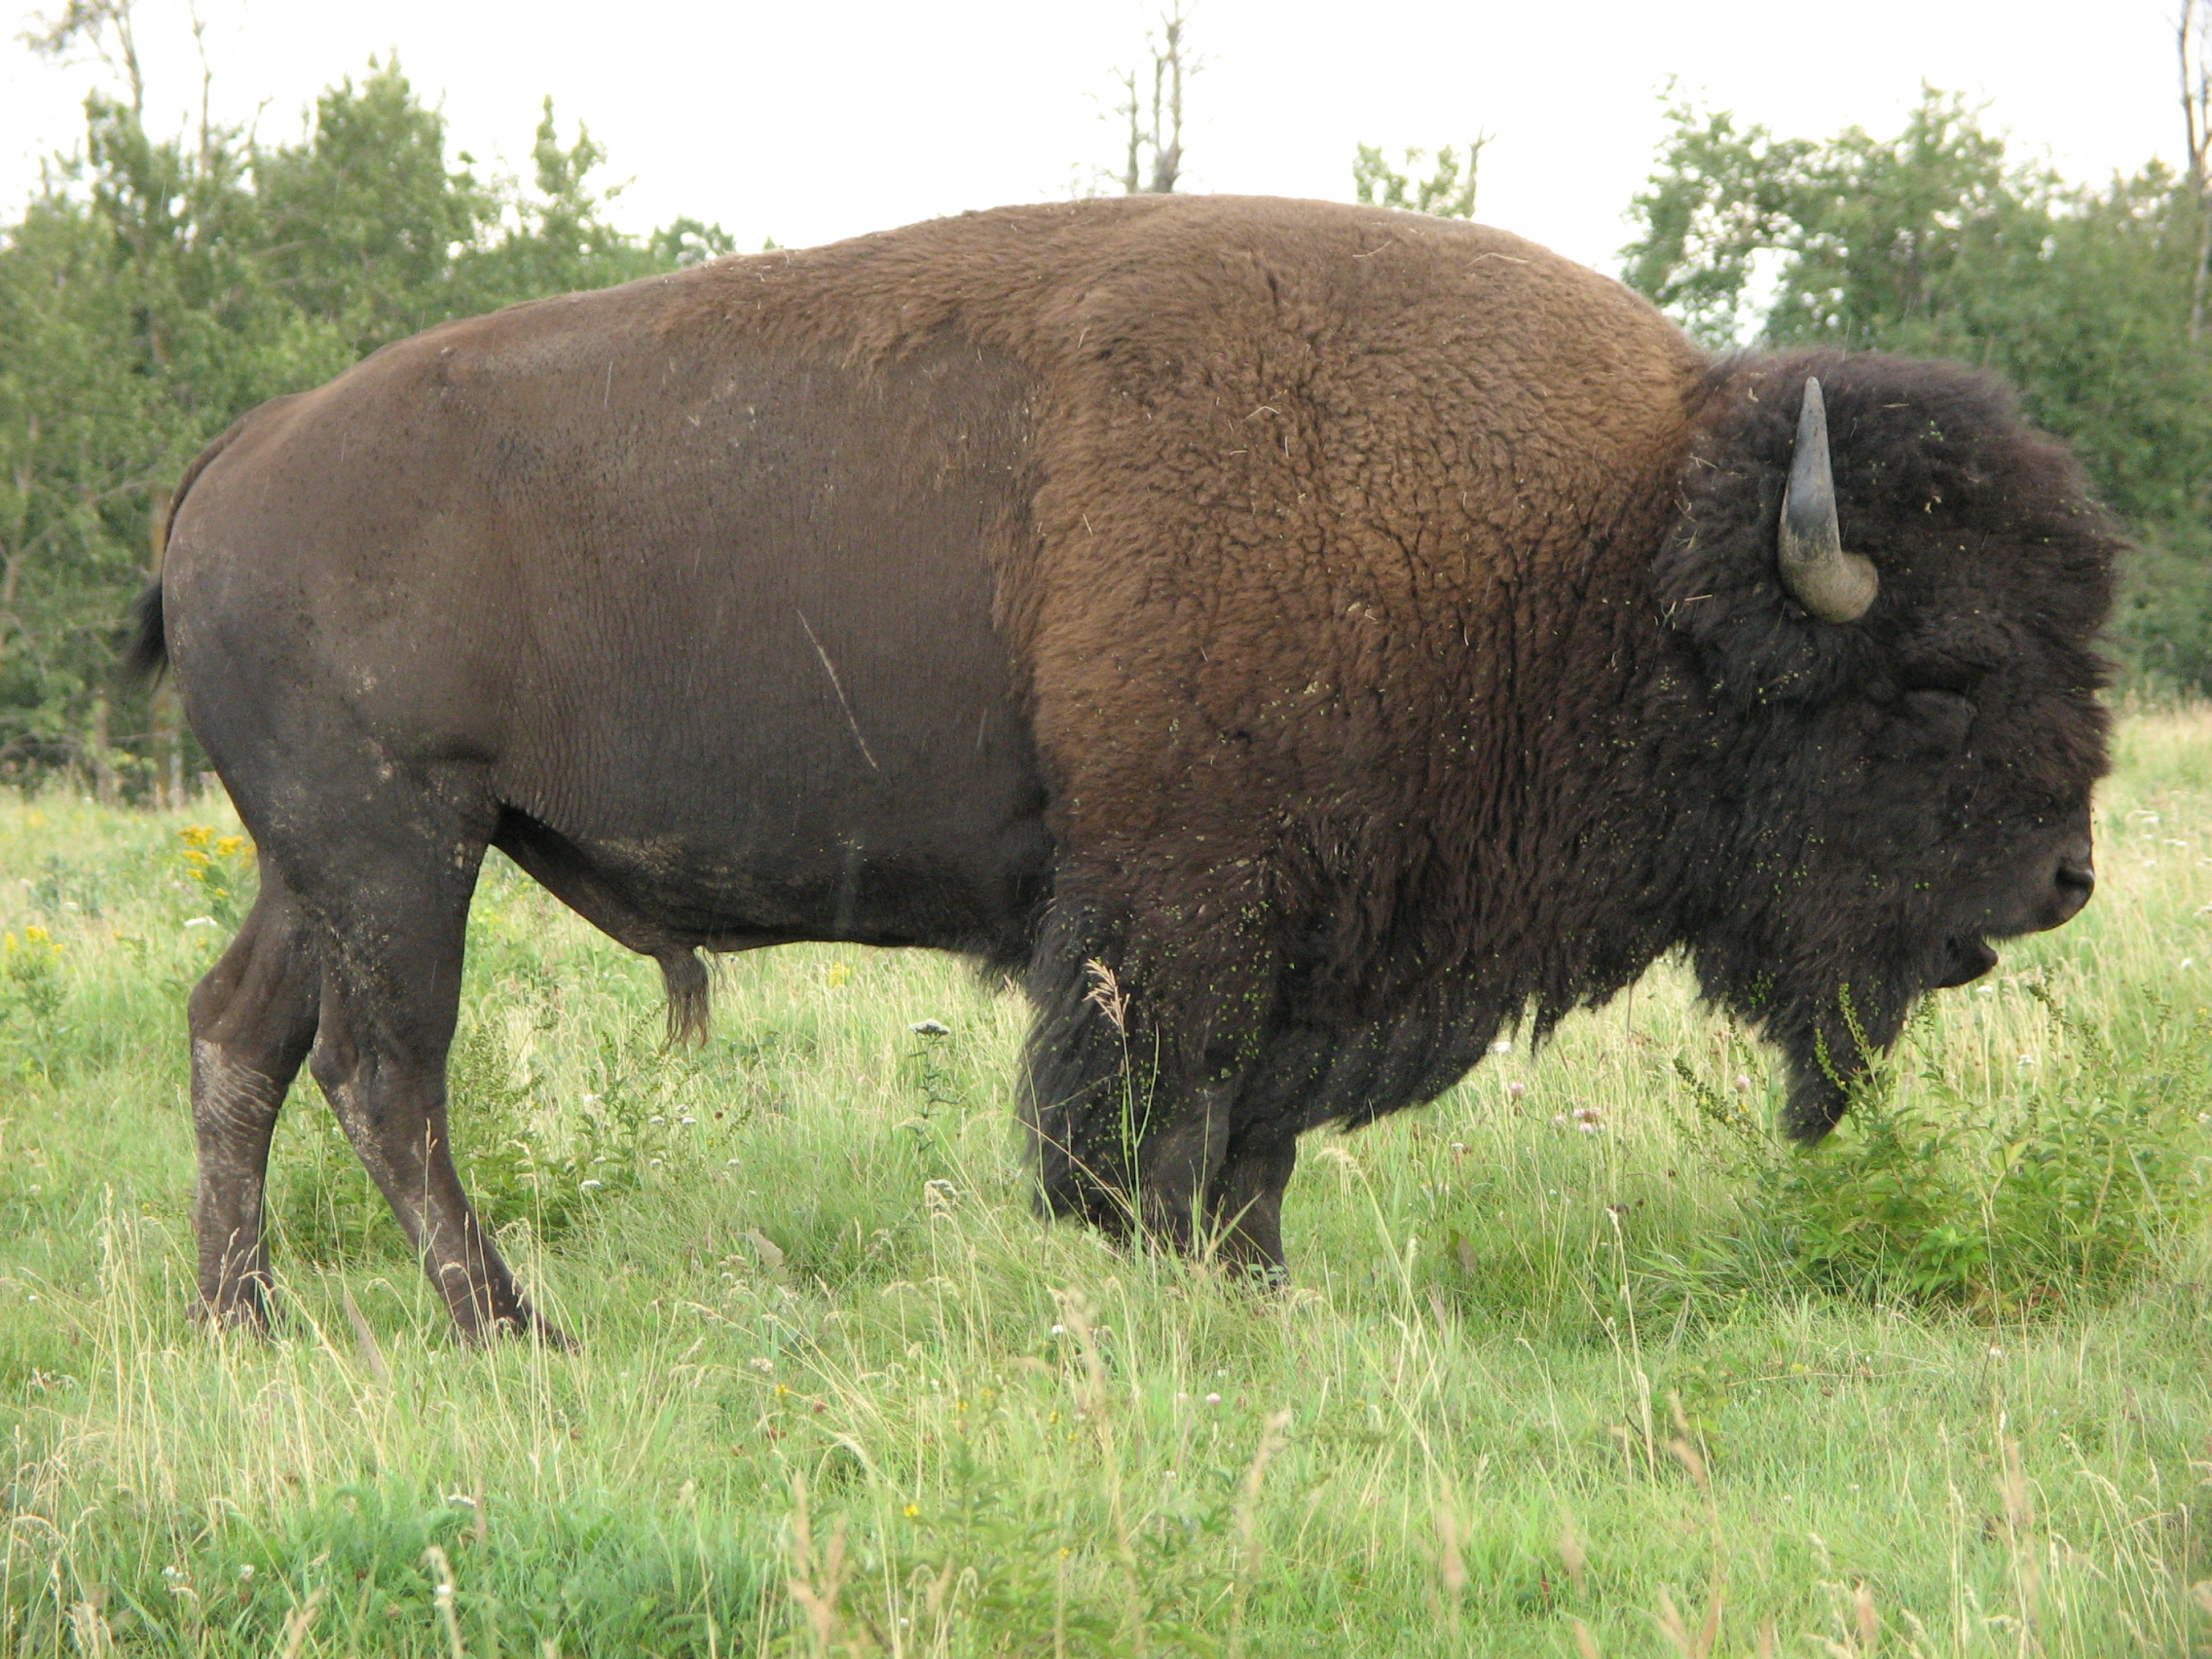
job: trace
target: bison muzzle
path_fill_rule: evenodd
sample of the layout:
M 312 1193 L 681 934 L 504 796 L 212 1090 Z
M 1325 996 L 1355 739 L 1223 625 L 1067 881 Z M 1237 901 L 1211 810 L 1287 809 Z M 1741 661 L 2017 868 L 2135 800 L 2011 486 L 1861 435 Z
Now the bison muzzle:
M 191 1003 L 200 1293 L 212 1317 L 266 1320 L 263 1170 L 281 1097 L 307 1062 L 468 1338 L 537 1322 L 455 1177 L 444 1089 L 472 887 L 490 846 L 665 973 L 677 1033 L 704 1028 L 707 952 L 807 940 L 943 948 L 1018 975 L 1036 1009 L 1020 1096 L 1046 1207 L 1279 1272 L 1281 1201 L 1300 1135 L 1433 1098 L 1522 1020 L 1539 1037 L 1678 948 L 1714 1003 L 1756 1024 L 1789 1059 L 1788 1130 L 1817 1139 L 1919 994 L 1985 973 L 1994 940 L 2062 924 L 2090 893 L 2089 795 L 2107 761 L 2095 636 L 2108 609 L 2118 541 L 2072 463 L 1987 377 L 1958 366 L 1828 352 L 1711 358 L 1621 286 L 1497 231 L 1377 209 L 1265 200 L 1148 198 L 973 213 L 823 248 L 748 257 L 444 326 L 379 351 L 324 387 L 258 408 L 196 461 L 180 488 L 160 585 L 141 606 L 140 663 L 172 662 L 192 723 L 262 854 L 259 902 Z

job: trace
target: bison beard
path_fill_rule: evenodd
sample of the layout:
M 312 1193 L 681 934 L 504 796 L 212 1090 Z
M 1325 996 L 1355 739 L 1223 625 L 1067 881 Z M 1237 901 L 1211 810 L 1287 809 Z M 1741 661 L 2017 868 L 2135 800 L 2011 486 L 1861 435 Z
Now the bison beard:
M 2117 543 L 2069 461 L 1977 373 L 1875 356 L 1706 357 L 1622 287 L 1497 232 L 1376 209 L 1231 199 L 1154 198 L 973 214 L 816 250 L 741 260 L 437 329 L 242 421 L 186 475 L 161 593 L 141 609 L 141 662 L 171 650 L 191 719 L 263 851 L 262 901 L 193 1004 L 202 1301 L 217 1318 L 267 1317 L 260 1179 L 276 1109 L 306 1058 L 468 1335 L 535 1321 L 454 1178 L 443 1114 L 462 928 L 479 859 L 497 845 L 600 927 L 661 963 L 685 1029 L 704 1024 L 696 951 L 811 939 L 938 946 L 1021 972 L 1035 1010 L 1021 1099 L 1046 1206 L 1279 1272 L 1281 1201 L 1300 1135 L 1432 1098 L 1524 1018 L 1541 1036 L 1679 948 L 1714 1000 L 1760 1025 L 1790 1058 L 1789 1130 L 1816 1139 L 1918 995 L 1987 970 L 1990 940 L 2062 923 L 2088 895 L 2088 794 L 2106 760 L 2096 654 Z

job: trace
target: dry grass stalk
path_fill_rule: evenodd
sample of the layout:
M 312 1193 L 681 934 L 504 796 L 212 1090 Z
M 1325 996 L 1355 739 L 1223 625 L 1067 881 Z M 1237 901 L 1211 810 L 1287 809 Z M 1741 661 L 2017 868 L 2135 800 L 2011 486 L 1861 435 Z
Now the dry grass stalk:
M 1127 996 L 1112 968 L 1102 961 L 1094 959 L 1086 962 L 1085 968 L 1091 986 L 1087 998 L 1105 1014 L 1118 1033 L 1125 1037 L 1127 1033 Z
M 1067 1574 L 1071 1550 L 1064 1545 L 1059 1548 L 1055 1562 L 1053 1636 L 1053 1659 L 1065 1659 L 1066 1649 Z
M 1244 1478 L 1235 1511 L 1235 1527 L 1239 1552 L 1239 1569 L 1233 1585 L 1232 1628 L 1228 1649 L 1229 1659 L 1238 1659 L 1242 1651 L 1243 1621 L 1246 1602 L 1260 1566 L 1256 1520 L 1258 1502 L 1267 1467 L 1283 1443 L 1283 1433 L 1292 1419 L 1292 1413 L 1282 1410 L 1269 1417 Z
M 1709 1659 L 1718 1648 L 1727 1585 L 1726 1540 L 1710 1473 L 1703 1453 L 1695 1442 L 1678 1395 L 1669 1396 L 1677 1434 L 1667 1441 L 1667 1449 L 1686 1472 L 1704 1498 L 1713 1556 L 1704 1622 L 1696 1633 L 1690 1632 L 1664 1587 L 1659 1591 L 1661 1628 L 1684 1659 Z
M 79 1652 L 86 1659 L 108 1659 L 117 1652 L 110 1626 L 97 1605 L 90 1600 L 77 1602 L 70 1609 L 70 1622 Z
M 784 1251 L 756 1228 L 747 1230 L 744 1235 L 753 1248 L 761 1272 L 770 1280 L 783 1286 L 791 1283 Z
M 2000 1484 L 2009 1541 L 2011 1548 L 2018 1590 L 2021 1652 L 2033 1652 L 2040 1644 L 2041 1563 L 2032 1539 L 2027 1536 L 2035 1519 L 2031 1493 L 2025 1477 L 2018 1440 L 2004 1433 L 2004 1419 L 2000 1417 L 2001 1457 Z
M 391 1381 L 388 1365 L 371 1327 L 349 1291 L 342 1292 L 344 1309 L 355 1336 L 357 1348 L 364 1368 L 379 1384 L 388 1386 Z
M 1098 1346 L 1089 1304 L 1081 1292 L 1071 1289 L 1054 1294 L 1061 1321 L 1075 1341 L 1083 1366 L 1083 1377 L 1073 1389 L 1074 1404 L 1079 1415 L 1088 1420 L 1103 1411 L 1109 1400 L 1105 1367 Z
M 1866 1654 L 1874 1652 L 1879 1639 L 1880 1623 L 1870 1589 L 1862 1582 L 1855 1587 L 1854 1600 L 1855 1623 L 1861 1647 Z
M 833 1531 L 818 1569 L 816 1564 L 804 1476 L 793 1475 L 793 1570 L 788 1586 L 793 1597 L 806 1612 L 817 1656 L 827 1654 L 839 1627 L 837 1604 L 847 1572 L 844 1524 L 841 1520 Z
M 1140 1646 L 1145 1614 L 1144 1582 L 1124 1497 L 1121 1461 L 1116 1449 L 1107 1374 L 1088 1298 L 1071 1289 L 1052 1293 L 1062 1323 L 1076 1344 L 1084 1370 L 1070 1389 L 1077 1419 L 1087 1423 L 1096 1437 L 1119 1562 L 1125 1585 L 1125 1639 Z
M 1585 1589 L 1587 1557 L 1572 1516 L 1563 1505 L 1561 1509 L 1562 1530 L 1559 1540 L 1559 1548 L 1563 1564 L 1575 1590 L 1579 1593 Z
M 1853 1585 L 1848 1620 L 1838 1604 L 1835 1614 L 1843 1641 L 1813 1637 L 1830 1659 L 1869 1659 L 1879 1651 L 1881 1622 L 1870 1589 L 1862 1580 Z M 1761 1643 L 1771 1643 L 1772 1626 L 1762 1626 Z M 1832 1594 L 1840 1594 L 1840 1587 L 1831 1583 L 1823 1586 Z M 1918 1655 L 1921 1649 L 1908 1643 L 1908 1651 Z M 1761 1651 L 1771 1651 L 1771 1645 Z
M 1449 1505 L 1439 1505 L 1435 1519 L 1438 1541 L 1438 1572 L 1445 1617 L 1456 1644 L 1460 1632 L 1461 1604 L 1468 1579 L 1460 1547 L 1458 1519 Z
M 466 1650 L 459 1628 L 457 1604 L 457 1586 L 450 1561 L 441 1547 L 433 1544 L 425 1550 L 424 1559 L 434 1577 L 433 1599 L 446 1633 L 451 1659 L 466 1659 Z
M 315 1623 L 327 1595 L 327 1586 L 317 1585 L 304 1604 L 292 1610 L 285 1619 L 280 1659 L 299 1659 L 311 1631 Z
M 1577 1650 L 1582 1659 L 1601 1659 L 1601 1650 L 1593 1634 L 1585 1622 L 1578 1617 L 1571 1620 Z

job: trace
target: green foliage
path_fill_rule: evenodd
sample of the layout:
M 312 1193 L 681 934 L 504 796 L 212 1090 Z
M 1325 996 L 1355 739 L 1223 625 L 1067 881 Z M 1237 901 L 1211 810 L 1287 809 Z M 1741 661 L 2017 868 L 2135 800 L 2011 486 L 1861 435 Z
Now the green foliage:
M 448 1112 L 457 1166 L 487 1226 L 496 1233 L 522 1225 L 541 1243 L 557 1242 L 601 1203 L 635 1194 L 679 1153 L 678 1127 L 692 1124 L 690 1067 L 665 1065 L 643 1030 L 602 1036 L 593 1089 L 565 1104 L 552 1078 L 518 1062 L 498 1020 L 479 1016 L 461 1024 L 448 1061 Z M 339 1124 L 311 1099 L 285 1119 L 274 1166 L 272 1212 L 280 1237 L 304 1259 L 324 1266 L 408 1258 L 408 1246 Z
M 182 741 L 174 716 L 136 701 L 119 705 L 120 730 L 106 728 L 124 609 L 148 571 L 153 528 L 182 468 L 204 444 L 258 402 L 323 382 L 370 350 L 432 324 L 516 301 L 620 281 L 731 250 L 726 233 L 687 218 L 640 239 L 612 228 L 605 211 L 616 193 L 594 182 L 606 155 L 582 128 L 564 145 L 548 100 L 535 140 L 533 185 L 479 176 L 465 155 L 449 164 L 443 116 L 424 104 L 392 59 L 324 92 L 300 141 L 278 146 L 216 126 L 186 139 L 155 139 L 141 124 L 127 7 L 76 4 L 50 33 L 57 44 L 92 38 L 128 72 L 133 97 L 88 96 L 83 150 L 56 165 L 17 222 L 0 226 L 0 774 L 59 765 L 147 777 L 153 751 Z
M 1705 1147 L 1743 1194 L 1748 1229 L 1710 1240 L 1707 1264 L 1723 1281 L 1796 1276 L 1813 1286 L 1878 1303 L 1960 1307 L 1988 1321 L 2050 1315 L 2073 1301 L 2116 1297 L 2203 1212 L 2211 1167 L 2203 1125 L 2212 1101 L 2212 1012 L 2174 1017 L 2150 991 L 2135 993 L 2153 1004 L 2141 1042 L 2122 1054 L 2097 1030 L 2065 1014 L 2043 985 L 2030 982 L 2025 992 L 2046 1009 L 2064 1045 L 2048 1066 L 2020 1062 L 2034 1081 L 2009 1096 L 1964 1088 L 1928 1017 L 1918 1020 L 1892 1056 L 1853 1089 L 1850 1111 L 1834 1136 L 1808 1152 L 1779 1147 L 1761 1119 L 1677 1059 Z
M 2101 814 L 2099 899 L 2065 930 L 2010 945 L 2002 977 L 1935 998 L 1867 1120 L 1810 1157 L 1771 1146 L 1774 1058 L 1705 1010 L 1673 965 L 1529 1054 L 1517 1040 L 1432 1107 L 1305 1143 L 1286 1209 L 1293 1282 L 1261 1295 L 1218 1268 L 1109 1243 L 1032 1213 L 1010 1096 L 1026 1012 L 1019 999 L 931 954 L 808 945 L 735 954 L 719 968 L 717 1033 L 700 1051 L 660 1049 L 660 977 L 494 856 L 471 913 L 452 1090 L 455 1150 L 530 1292 L 582 1346 L 465 1351 L 310 1083 L 294 1087 L 272 1165 L 280 1327 L 267 1342 L 191 1325 L 193 1154 L 182 1003 L 223 945 L 177 853 L 185 816 L 107 809 L 55 789 L 0 804 L 1 933 L 48 932 L 53 1071 L 0 1087 L 0 1651 L 268 1657 L 308 1606 L 307 1654 L 564 1653 L 1499 1655 L 1577 1652 L 1576 1619 L 1605 1654 L 1661 1651 L 1669 1614 L 1726 1588 L 1714 1653 L 1866 1651 L 1861 1586 L 1894 1647 L 1924 1628 L 1930 1653 L 2080 1659 L 2201 1647 L 2207 1534 L 2184 1516 L 2212 1408 L 2202 1352 L 2212 1198 L 2183 1166 L 2206 1153 L 2203 910 L 2212 901 L 2212 713 L 2184 707 L 2122 720 Z M 1741 1166 L 1683 1092 L 1678 1054 L 1770 1152 Z M 343 1230 L 301 1211 L 308 1165 L 354 1183 Z M 559 1219 L 529 1175 L 607 1183 Z M 1879 1113 L 1900 1119 L 1897 1152 L 1861 1151 Z M 2137 1155 L 2164 1216 L 2121 1193 Z M 1770 1170 L 1836 1178 L 1792 1199 Z M 1703 1486 L 1668 1443 L 1678 1434 L 1704 1460 Z
M 249 839 L 242 835 L 220 835 L 206 826 L 193 825 L 178 832 L 182 848 L 179 860 L 184 880 L 205 907 L 204 916 L 227 936 L 238 928 L 251 900 L 248 889 L 255 879 L 254 850 Z
M 1430 153 L 1410 146 L 1403 153 L 1405 173 L 1390 167 L 1380 146 L 1358 145 L 1352 170 L 1356 200 L 1362 203 L 1417 211 L 1449 218 L 1471 219 L 1475 213 L 1480 154 L 1489 140 L 1487 134 L 1467 144 L 1464 155 L 1449 145 L 1435 152 L 1433 168 L 1425 179 L 1415 176 Z
M 313 1600 L 312 1653 L 366 1652 L 441 1659 L 454 1653 L 711 1654 L 743 1650 L 728 1633 L 753 1627 L 766 1584 L 765 1562 L 737 1538 L 701 1535 L 688 1516 L 643 1513 L 610 1495 L 560 1504 L 505 1503 L 481 1526 L 476 1496 L 393 1487 L 371 1479 L 347 1482 L 275 1530 L 244 1524 L 234 1515 L 142 1515 L 129 1534 L 114 1536 L 97 1564 L 98 1618 L 114 1644 L 91 1644 L 91 1651 L 264 1655 L 282 1652 L 303 1606 Z M 55 1606 L 52 1624 L 35 1612 L 11 1633 L 13 1652 L 80 1652 L 90 1618 Z
M 1706 344 L 1825 345 L 1953 357 L 1995 369 L 2021 389 L 2030 417 L 2067 441 L 2147 550 L 2132 566 L 2115 635 L 2135 670 L 2183 685 L 2212 685 L 2212 594 L 2208 594 L 2207 508 L 2212 504 L 2212 344 L 2189 333 L 2201 207 L 2193 189 L 2158 163 L 2094 190 L 2009 162 L 2003 141 L 1958 97 L 1929 90 L 1894 139 L 1852 128 L 1825 142 L 1778 137 L 1764 128 L 1679 103 L 1648 185 L 1632 205 L 1641 233 L 1624 251 L 1626 281 L 1672 313 Z
M 455 314 L 464 283 L 457 270 L 500 217 L 499 194 L 465 169 L 448 169 L 443 117 L 420 103 L 394 60 L 381 65 L 372 58 L 369 75 L 357 90 L 350 77 L 319 96 L 312 134 L 299 144 L 268 150 L 252 158 L 261 263 L 269 280 L 299 312 L 339 328 L 350 354 L 359 354 Z
M 61 961 L 64 950 L 46 928 L 33 924 L 18 932 L 0 933 L 0 1079 L 52 1081 L 66 1038 L 60 1015 L 62 1007 Z
M 1910 350 L 1915 337 L 1943 344 L 1978 275 L 2019 243 L 2038 250 L 2048 225 L 2053 179 L 2007 167 L 2002 141 L 1984 132 L 1959 98 L 1930 90 L 1895 140 L 1880 140 L 1854 127 L 1825 144 L 1774 137 L 1764 127 L 1738 128 L 1733 117 L 1678 105 L 1669 112 L 1673 130 L 1651 181 L 1631 206 L 1645 233 L 1624 252 L 1629 283 L 1674 311 L 1709 345 L 1731 345 L 1753 325 L 1775 344 L 1819 343 Z M 1760 315 L 1750 310 L 1759 255 L 1780 254 L 1779 286 Z

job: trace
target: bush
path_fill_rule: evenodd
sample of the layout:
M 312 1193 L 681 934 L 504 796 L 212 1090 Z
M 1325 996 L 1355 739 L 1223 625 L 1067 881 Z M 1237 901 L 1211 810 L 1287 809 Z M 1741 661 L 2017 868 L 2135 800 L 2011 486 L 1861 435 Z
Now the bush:
M 674 1144 L 667 1130 L 667 1073 L 682 1080 L 682 1060 L 654 1055 L 644 1039 L 603 1038 L 595 1079 L 600 1088 L 570 1106 L 560 1101 L 543 1072 L 519 1069 L 498 1023 L 482 1017 L 465 1019 L 449 1053 L 449 1124 L 458 1172 L 486 1226 L 494 1232 L 525 1221 L 538 1239 L 549 1242 L 571 1231 L 594 1204 L 636 1189 Z M 296 1087 L 282 1143 L 271 1161 L 272 1213 L 286 1247 L 313 1263 L 330 1267 L 376 1257 L 405 1258 L 409 1248 L 341 1127 Z
M 1783 1275 L 1831 1293 L 1877 1301 L 1957 1307 L 1988 1318 L 2037 1315 L 2077 1298 L 2109 1296 L 2131 1282 L 2166 1242 L 2204 1215 L 2212 1110 L 2212 1010 L 2178 1017 L 2148 991 L 2135 993 L 2159 1007 L 2139 1051 L 2123 1052 L 2032 983 L 2023 987 L 2048 1010 L 2063 1045 L 2038 1082 L 2005 1100 L 1978 1099 L 1949 1075 L 1931 1014 L 1920 1015 L 1890 1058 L 1853 1088 L 1850 1111 L 1836 1133 L 1815 1150 L 1783 1148 L 1753 1112 L 1676 1061 L 1696 1109 L 1695 1137 L 1741 1189 L 1748 1228 L 1724 1243 L 1708 1267 L 1734 1277 Z

